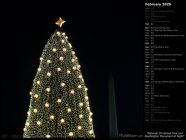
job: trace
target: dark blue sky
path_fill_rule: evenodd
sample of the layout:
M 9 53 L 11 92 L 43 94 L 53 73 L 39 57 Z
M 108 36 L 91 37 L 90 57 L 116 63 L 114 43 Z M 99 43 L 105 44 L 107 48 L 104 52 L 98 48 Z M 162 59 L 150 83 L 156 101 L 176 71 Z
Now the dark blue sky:
M 1 40 L 2 38 L 1 54 L 3 65 L 3 74 L 0 76 L 3 82 L 1 92 L 2 100 L 2 120 L 1 130 L 3 134 L 14 134 L 21 135 L 25 120 L 30 98 L 28 95 L 30 89 L 39 64 L 39 58 L 47 40 L 56 28 L 55 23 L 59 16 L 67 20 L 62 29 L 65 31 L 70 41 L 74 47 L 82 68 L 82 72 L 85 78 L 85 81 L 89 90 L 89 94 L 91 107 L 94 113 L 94 120 L 95 132 L 98 137 L 108 137 L 108 74 L 112 73 L 115 79 L 117 109 L 119 133 L 124 133 L 129 130 L 137 130 L 143 127 L 143 51 L 143 4 L 129 2 L 127 3 L 73 3 L 75 2 L 68 3 L 63 1 L 57 2 L 49 1 L 51 2 L 35 3 L 24 2 L 26 3 L 8 2 L 3 4 L 1 10 L 1 25 Z

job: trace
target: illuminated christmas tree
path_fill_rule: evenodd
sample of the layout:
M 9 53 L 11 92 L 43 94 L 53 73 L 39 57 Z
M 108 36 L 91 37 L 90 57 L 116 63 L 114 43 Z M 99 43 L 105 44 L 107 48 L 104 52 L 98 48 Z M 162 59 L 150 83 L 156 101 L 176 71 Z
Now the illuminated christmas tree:
M 26 122 L 25 124 L 23 137 L 28 138 L 65 138 L 72 137 L 76 138 L 80 137 L 87 138 L 95 137 L 93 127 L 92 112 L 90 111 L 89 100 L 87 92 L 87 88 L 85 85 L 83 77 L 81 72 L 79 63 L 71 44 L 68 42 L 68 38 L 65 33 L 61 31 L 61 26 L 65 21 L 60 18 L 56 23 L 60 27 L 51 36 L 46 44 L 41 57 L 40 58 L 40 64 L 35 77 L 33 81 L 33 85 L 32 89 L 30 93 L 31 97 L 29 109 Z

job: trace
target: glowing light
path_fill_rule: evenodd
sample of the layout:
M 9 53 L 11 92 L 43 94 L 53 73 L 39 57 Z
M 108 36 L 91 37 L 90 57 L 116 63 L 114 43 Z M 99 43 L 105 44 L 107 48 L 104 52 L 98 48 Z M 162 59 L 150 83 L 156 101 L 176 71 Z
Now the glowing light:
M 23 131 L 26 131 L 26 128 L 24 128 Z
M 49 103 L 47 103 L 49 102 L 45 103 L 45 107 L 49 108 L 47 107 L 49 107 Z
M 55 52 L 58 50 L 55 48 L 53 48 L 52 51 Z
M 41 126 L 39 125 L 41 125 L 41 121 L 37 121 L 37 125 Z
M 64 87 L 65 85 L 65 83 L 61 83 L 61 86 Z
M 72 54 L 75 55 L 75 53 L 76 52 L 72 51 Z
M 42 59 L 44 58 L 40 57 L 40 61 L 44 60 Z
M 90 107 L 87 107 L 88 110 L 90 110 Z
M 58 103 L 62 103 L 60 102 L 63 100 L 59 99 L 57 101 Z
M 76 91 L 72 90 L 70 92 L 71 94 L 75 94 L 73 93 Z
M 66 41 L 62 40 L 60 41 L 63 43 Z
M 92 122 L 93 121 L 92 118 L 89 118 L 89 121 Z
M 62 56 L 58 59 L 61 61 L 63 61 L 64 58 Z
M 36 109 L 34 109 L 34 113 L 37 113 L 39 111 Z
M 27 112 L 27 115 L 30 115 L 30 112 Z
M 38 68 L 38 72 L 42 71 L 41 70 L 41 68 Z
M 51 115 L 50 118 L 52 120 L 54 120 L 54 115 Z
M 30 95 L 32 95 L 32 92 L 29 92 Z
M 88 91 L 88 88 L 86 86 L 85 91 Z
M 80 126 L 78 126 L 78 130 L 81 130 L 83 128 Z
M 50 88 L 46 88 L 46 91 L 49 92 L 50 92 Z
M 67 74 L 70 74 L 71 73 L 70 70 L 67 70 Z
M 64 119 L 61 119 L 61 120 L 62 125 L 65 121 Z
M 51 62 L 51 60 L 47 60 L 47 63 L 50 64 Z
M 93 134 L 93 130 L 91 130 L 90 129 L 89 134 Z
M 26 126 L 29 126 L 30 125 L 27 121 L 26 124 Z
M 59 37 L 60 33 L 61 32 L 56 32 Z
M 76 60 L 79 58 L 75 57 Z
M 61 71 L 61 68 L 59 67 L 58 66 L 57 71 Z
M 70 44 L 69 42 L 69 47 L 72 48 L 71 42 Z
M 74 135 L 73 132 L 69 132 L 69 136 L 72 137 Z
M 34 97 L 37 98 L 38 98 L 38 94 L 35 94 Z
M 70 60 L 73 62 L 75 62 L 75 59 Z
M 81 88 L 83 87 L 80 85 L 78 85 L 79 90 Z
M 64 37 L 66 35 L 64 31 L 62 34 Z
M 40 81 L 35 82 L 39 85 L 40 85 Z
M 68 113 L 72 111 L 71 110 L 69 107 L 67 110 Z
M 94 115 L 92 114 L 94 113 L 90 112 L 90 116 Z
M 83 118 L 83 115 L 81 114 L 80 113 L 79 118 Z
M 68 39 L 67 35 L 65 38 Z
M 88 96 L 85 96 L 85 100 L 88 100 Z
M 82 75 L 80 75 L 77 77 L 81 79 L 82 77 Z
M 51 136 L 50 135 L 46 135 L 46 138 L 50 138 Z
M 76 66 L 73 66 L 73 70 L 76 70 Z
M 83 105 L 82 101 L 80 104 L 79 102 L 79 106 L 82 107 Z
M 78 65 L 77 64 L 77 68 L 80 68 L 82 66 Z
M 50 77 L 51 75 L 51 73 L 49 72 L 47 72 L 47 76 Z
M 68 50 L 65 48 L 63 48 L 63 51 L 66 52 Z

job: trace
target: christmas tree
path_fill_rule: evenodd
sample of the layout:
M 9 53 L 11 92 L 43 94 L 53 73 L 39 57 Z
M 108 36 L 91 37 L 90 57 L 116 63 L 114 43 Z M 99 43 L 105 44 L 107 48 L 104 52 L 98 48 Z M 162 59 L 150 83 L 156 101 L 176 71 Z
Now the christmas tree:
M 93 127 L 92 112 L 90 111 L 89 100 L 87 92 L 87 88 L 84 82 L 79 63 L 71 44 L 68 42 L 68 38 L 65 33 L 61 31 L 61 26 L 65 21 L 60 18 L 56 23 L 59 29 L 54 32 L 49 39 L 46 44 L 41 57 L 40 58 L 40 64 L 36 74 L 30 94 L 31 98 L 29 107 L 29 111 L 27 113 L 27 119 L 25 124 L 23 137 L 28 138 L 66 138 L 71 137 L 76 138 L 80 137 L 87 138 L 95 137 Z

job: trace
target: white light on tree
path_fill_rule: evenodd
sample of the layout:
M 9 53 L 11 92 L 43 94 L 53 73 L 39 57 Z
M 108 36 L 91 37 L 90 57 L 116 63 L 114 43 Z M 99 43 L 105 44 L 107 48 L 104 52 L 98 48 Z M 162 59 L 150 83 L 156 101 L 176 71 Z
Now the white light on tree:
M 72 51 L 72 54 L 75 55 L 75 53 L 76 52 Z
M 40 85 L 40 81 L 35 82 L 39 85 Z
M 83 128 L 80 126 L 78 126 L 78 130 L 81 130 Z
M 76 70 L 76 66 L 73 66 L 73 70 Z
M 56 32 L 59 37 L 60 33 L 61 32 L 56 31 L 58 32 Z
M 51 62 L 51 60 L 47 60 L 47 63 L 50 64 Z
M 72 90 L 70 92 L 71 94 L 75 94 L 73 93 L 76 91 Z
M 70 74 L 71 73 L 70 70 L 67 70 L 67 74 Z
M 64 119 L 61 119 L 61 120 L 62 125 L 65 121 Z
M 65 83 L 61 83 L 61 86 L 64 87 L 65 85 Z
M 38 72 L 42 71 L 41 70 L 41 68 L 38 68 Z
M 44 60 L 42 59 L 44 58 L 40 57 L 40 61 Z
M 47 90 L 45 91 L 50 92 L 50 88 L 49 87 L 45 89 Z
M 53 48 L 52 51 L 55 52 L 58 50 L 55 48 Z
M 72 111 L 71 110 L 69 107 L 67 110 L 68 113 Z
M 51 115 L 50 118 L 52 120 L 54 120 L 54 115 Z
M 79 118 L 83 118 L 83 115 L 81 114 L 80 113 Z
M 61 71 L 61 68 L 59 67 L 58 66 L 57 71 Z
M 77 68 L 80 68 L 82 66 L 78 65 L 77 64 Z
M 46 138 L 50 138 L 51 136 L 50 135 L 46 135 Z
M 34 98 L 38 98 L 38 94 L 36 94 L 35 93 Z
M 57 102 L 60 103 L 61 103 L 61 99 L 58 99 Z
M 29 126 L 30 125 L 27 121 L 26 124 L 26 126 Z
M 61 42 L 64 43 L 65 42 L 62 38 Z
M 51 73 L 49 72 L 47 72 L 47 76 L 50 77 L 51 75 Z
M 70 60 L 73 62 L 75 62 L 75 59 Z
M 49 107 L 49 103 L 47 103 L 49 102 L 45 103 L 45 107 L 49 108 L 47 107 Z
M 89 134 L 93 134 L 93 130 L 91 130 L 90 129 Z
M 39 125 L 41 125 L 41 121 L 37 121 L 37 125 L 41 126 Z
M 66 35 L 64 31 L 62 34 L 64 37 Z
M 69 132 L 69 136 L 72 137 L 74 135 L 73 132 Z
M 68 50 L 65 48 L 63 48 L 63 51 L 66 52 Z
M 36 109 L 34 109 L 34 113 L 37 113 L 39 111 Z
M 85 88 L 85 91 L 88 91 L 88 88 Z
M 63 61 L 64 58 L 62 56 L 58 59 L 61 61 Z
M 79 106 L 82 107 L 83 105 L 82 101 L 80 104 L 79 102 Z
M 79 90 L 81 88 L 83 87 L 80 85 L 78 85 Z
M 32 92 L 29 92 L 30 95 L 32 95 Z

